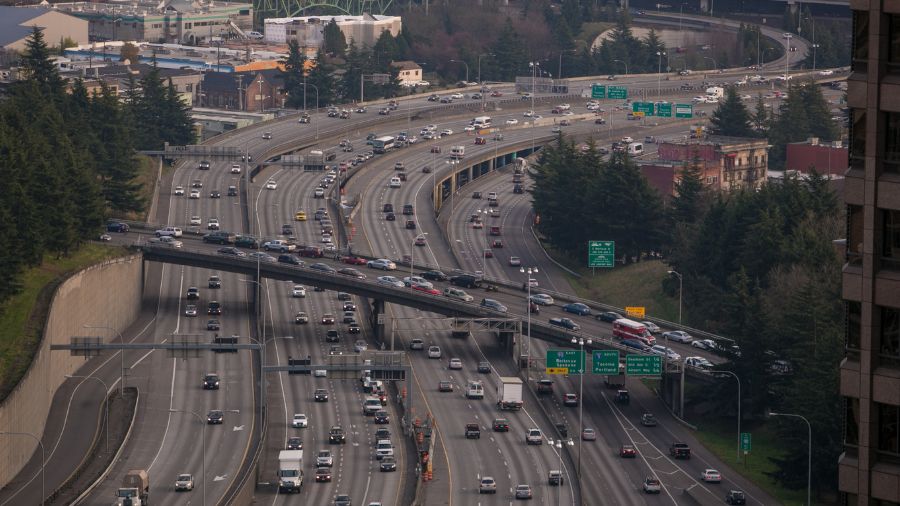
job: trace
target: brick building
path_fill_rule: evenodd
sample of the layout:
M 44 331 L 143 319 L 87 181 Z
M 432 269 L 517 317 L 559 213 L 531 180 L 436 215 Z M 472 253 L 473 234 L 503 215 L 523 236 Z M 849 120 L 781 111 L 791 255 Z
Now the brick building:
M 275 108 L 283 107 L 287 97 L 282 89 L 282 82 L 277 69 L 248 72 L 237 72 L 233 73 L 213 72 L 205 73 L 202 85 L 202 95 L 199 105 L 205 107 L 255 112 L 259 112 Z
M 764 184 L 766 179 L 768 156 L 768 144 L 765 139 L 711 136 L 704 140 L 678 141 L 668 141 L 658 144 L 657 159 L 638 163 L 642 171 L 652 185 L 665 197 L 672 196 L 682 167 L 695 162 L 700 170 L 702 181 L 710 188 L 717 191 L 727 191 L 757 188 Z
M 786 150 L 786 158 L 785 169 L 808 174 L 812 168 L 820 174 L 826 174 L 832 176 L 842 176 L 848 165 L 848 150 L 841 142 L 831 143 L 820 142 L 818 138 L 811 138 L 802 142 L 788 144 Z

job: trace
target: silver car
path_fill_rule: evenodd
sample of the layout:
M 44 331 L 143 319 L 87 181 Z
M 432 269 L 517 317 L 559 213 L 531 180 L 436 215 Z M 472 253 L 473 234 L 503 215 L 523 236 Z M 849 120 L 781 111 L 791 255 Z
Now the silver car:
M 192 474 L 179 474 L 176 480 L 175 485 L 175 491 L 189 491 L 193 490 L 194 486 L 194 480 Z

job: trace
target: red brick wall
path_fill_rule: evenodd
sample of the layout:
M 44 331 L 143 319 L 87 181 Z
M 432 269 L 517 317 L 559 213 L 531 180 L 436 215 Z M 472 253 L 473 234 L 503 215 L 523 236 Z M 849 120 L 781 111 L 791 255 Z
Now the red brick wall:
M 677 161 L 689 161 L 695 158 L 707 161 L 712 161 L 717 160 L 717 156 L 714 145 L 692 144 L 685 144 L 665 143 L 658 144 L 658 155 L 660 160 Z
M 848 169 L 848 148 L 836 148 L 822 145 L 796 144 L 787 144 L 787 157 L 785 166 L 786 170 L 796 170 L 803 173 L 808 173 L 812 165 L 820 174 L 841 175 Z

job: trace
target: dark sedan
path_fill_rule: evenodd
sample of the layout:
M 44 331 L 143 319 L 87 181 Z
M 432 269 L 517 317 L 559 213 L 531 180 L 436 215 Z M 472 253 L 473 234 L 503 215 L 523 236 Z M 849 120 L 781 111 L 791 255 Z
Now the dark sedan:
M 590 307 L 582 303 L 570 303 L 561 307 L 563 311 L 580 315 L 590 315 L 591 311 Z
M 625 346 L 643 351 L 649 350 L 649 347 L 642 342 L 636 339 L 622 339 L 621 344 Z
M 374 424 L 388 424 L 390 419 L 387 411 L 380 410 L 375 413 L 374 418 Z
M 336 269 L 326 264 L 322 263 L 314 263 L 309 266 L 310 269 L 317 270 L 330 273 L 335 273 Z
M 241 257 L 245 257 L 248 255 L 244 252 L 234 247 L 225 247 L 217 250 L 217 254 L 232 256 Z
M 603 312 L 596 315 L 596 319 L 603 322 L 611 323 L 619 319 L 623 319 L 622 315 L 615 312 Z
M 128 224 L 120 222 L 108 222 L 107 225 L 107 231 L 110 232 L 124 233 L 129 232 L 130 228 Z
M 220 410 L 212 410 L 208 412 L 207 419 L 208 424 L 222 424 L 224 420 L 224 413 Z
M 421 273 L 421 277 L 428 280 L 441 282 L 447 280 L 448 276 L 440 271 L 436 270 L 429 270 Z
M 337 270 L 337 273 L 348 276 L 358 279 L 366 279 L 366 275 L 362 273 L 356 269 L 352 268 L 342 268 Z

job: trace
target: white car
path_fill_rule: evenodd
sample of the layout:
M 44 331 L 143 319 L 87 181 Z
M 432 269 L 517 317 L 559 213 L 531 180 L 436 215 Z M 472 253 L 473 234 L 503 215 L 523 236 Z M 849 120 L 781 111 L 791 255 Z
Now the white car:
M 697 348 L 705 350 L 712 350 L 716 348 L 716 345 L 714 341 L 707 339 L 701 340 L 695 340 L 691 342 L 691 346 Z
M 393 276 L 379 276 L 376 280 L 377 283 L 385 285 L 390 286 L 401 288 L 405 287 L 404 282 Z
M 437 359 L 441 358 L 441 349 L 437 346 L 430 346 L 427 351 L 428 357 L 429 358 L 433 359 Z
M 659 326 L 652 322 L 648 321 L 639 322 L 644 325 L 651 334 L 657 334 L 662 331 L 661 330 Z
M 306 296 L 306 290 L 304 286 L 302 285 L 294 285 L 293 289 L 292 290 L 292 297 L 299 298 L 305 298 Z
M 392 188 L 400 188 L 401 186 L 401 181 L 399 177 L 392 177 L 389 182 L 389 187 Z
M 697 103 L 705 103 L 706 101 L 706 97 L 704 96 L 696 96 L 692 98 L 692 102 Z
M 321 238 L 321 242 L 324 244 L 329 244 L 333 242 L 332 236 L 329 234 L 323 234 Z
M 425 279 L 419 276 L 408 276 L 403 279 L 405 286 L 412 287 L 416 287 L 428 289 L 433 289 L 433 284 Z
M 240 174 L 241 172 L 241 166 L 238 164 L 232 164 L 230 171 L 233 174 Z
M 722 478 L 720 472 L 714 469 L 705 469 L 701 474 L 701 478 L 704 482 L 713 483 L 721 483 Z
M 265 186 L 267 188 L 265 189 L 273 190 L 277 189 L 277 182 L 274 180 L 268 180 Z
M 176 480 L 175 485 L 175 491 L 192 491 L 194 488 L 194 480 L 192 474 L 179 474 Z
M 684 343 L 689 343 L 694 340 L 689 334 L 683 331 L 670 331 L 662 334 L 662 337 L 670 341 Z
M 367 262 L 367 266 L 370 268 L 385 270 L 396 270 L 396 265 L 393 261 L 386 259 L 377 259 L 375 260 L 371 260 Z
M 186 306 L 185 311 L 185 316 L 190 317 L 196 317 L 198 313 L 197 306 L 192 304 L 190 304 Z
M 460 100 L 464 99 L 464 95 L 461 93 L 455 93 L 450 96 L 450 97 L 455 100 Z
M 461 359 L 457 358 L 451 358 L 448 365 L 448 368 L 452 370 L 461 370 L 463 366 L 462 363 Z
M 509 265 L 512 266 L 520 266 L 521 264 L 521 260 L 519 257 L 515 256 L 511 256 L 509 259 Z
M 686 366 L 694 367 L 701 369 L 711 369 L 715 365 L 705 358 L 697 356 L 693 356 L 691 357 L 687 357 L 684 362 Z
M 453 134 L 454 133 L 453 130 L 448 128 L 441 131 L 440 134 L 441 137 L 445 136 L 449 136 Z
M 207 225 L 207 229 L 210 230 L 219 230 L 220 228 L 220 224 L 218 219 L 216 218 L 209 218 Z
M 202 221 L 200 216 L 191 216 L 189 223 L 191 225 L 196 225 L 198 226 L 202 224 Z
M 518 124 L 518 120 L 513 118 L 514 119 L 510 119 L 506 120 L 505 124 L 511 126 L 517 125 Z
M 437 126 L 433 124 L 429 124 L 424 127 L 424 131 L 435 132 L 437 128 Z
M 546 294 L 533 294 L 530 298 L 531 302 L 539 305 L 548 306 L 553 305 L 555 301 L 552 297 Z
M 316 188 L 314 191 L 314 198 L 324 198 L 325 194 L 325 193 L 324 189 L 320 188 Z
M 333 458 L 330 450 L 320 450 L 317 455 L 316 460 L 316 467 L 333 467 Z
M 174 195 L 179 196 L 183 196 L 184 194 L 184 187 L 182 186 L 176 186 L 174 189 Z
M 171 236 L 164 236 L 160 237 L 151 238 L 149 242 L 160 244 L 158 245 L 168 246 L 174 248 L 182 248 L 183 246 L 182 241 L 178 240 Z
M 834 74 L 834 71 L 832 70 L 827 70 L 827 69 L 818 72 L 818 75 L 823 76 L 830 76 Z
M 199 199 L 200 197 L 200 191 L 195 189 L 196 190 L 191 190 L 189 196 L 190 199 Z
M 444 288 L 443 294 L 447 297 L 465 302 L 471 302 L 474 300 L 473 296 L 468 294 L 464 291 L 460 289 L 452 287 Z
M 181 237 L 183 233 L 181 229 L 177 227 L 164 227 L 166 228 L 159 229 L 154 232 L 157 237 L 170 236 L 177 237 Z
M 475 126 L 473 125 L 467 125 L 462 129 L 467 132 L 475 131 Z
M 626 136 L 621 139 L 622 144 L 623 143 L 627 143 L 626 144 L 634 142 L 634 140 L 633 138 L 629 136 Z
M 321 378 L 327 377 L 327 370 L 324 370 L 320 369 L 318 370 L 314 370 L 313 375 L 315 377 L 323 377 Z
M 535 114 L 533 110 L 528 110 L 523 113 L 523 117 L 533 117 Z
M 297 428 L 308 428 L 308 420 L 307 415 L 300 413 L 296 413 L 298 414 L 294 414 L 292 422 L 292 427 Z
M 681 357 L 678 353 L 671 349 L 661 345 L 654 345 L 648 350 L 652 353 L 663 356 L 672 361 L 680 361 Z

